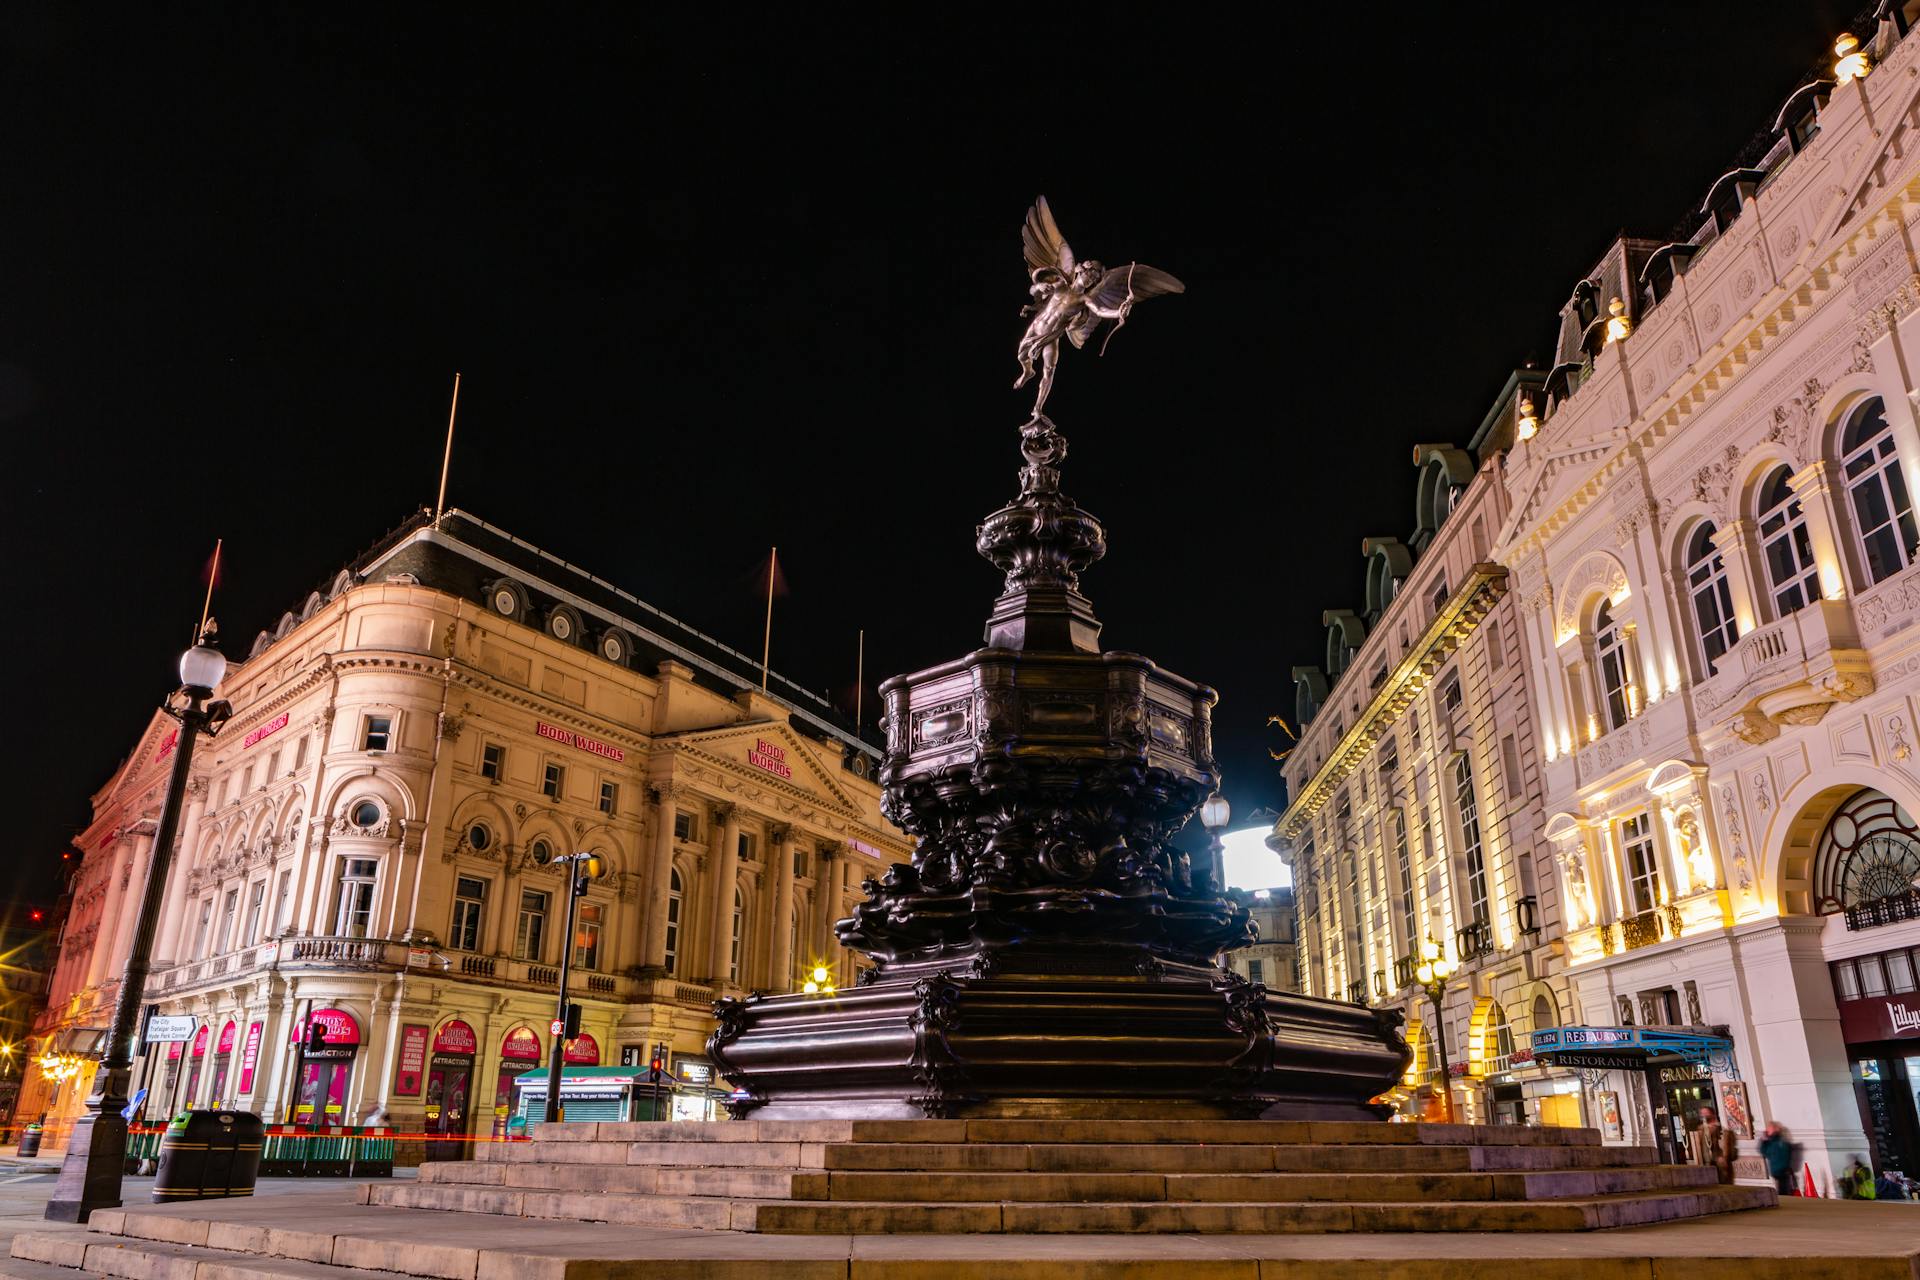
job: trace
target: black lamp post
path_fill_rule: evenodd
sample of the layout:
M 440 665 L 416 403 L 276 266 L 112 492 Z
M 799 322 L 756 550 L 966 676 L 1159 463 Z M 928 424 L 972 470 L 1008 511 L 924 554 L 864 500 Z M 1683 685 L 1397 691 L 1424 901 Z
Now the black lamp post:
M 128 1105 L 132 1042 L 142 1011 L 151 950 L 185 799 L 195 741 L 199 734 L 213 735 L 232 713 L 226 701 L 207 701 L 226 670 L 226 658 L 210 644 L 210 629 L 179 660 L 182 687 L 162 708 L 179 721 L 174 760 L 135 921 L 131 947 L 92 1095 L 87 1099 L 87 1113 L 76 1121 L 57 1183 L 44 1214 L 48 1220 L 85 1223 L 95 1209 L 119 1207 L 129 1124 L 121 1113 Z
M 1225 893 L 1224 853 L 1222 833 L 1231 819 L 1231 809 L 1225 795 L 1216 792 L 1201 805 L 1200 818 L 1209 840 L 1209 873 L 1212 890 L 1217 893 Z
M 1447 1057 L 1444 1021 L 1443 1002 L 1447 981 L 1455 969 L 1438 943 L 1429 938 L 1423 943 L 1420 962 L 1415 972 L 1415 978 L 1430 1000 L 1434 1013 L 1434 1038 L 1439 1061 L 1442 1094 L 1447 1120 L 1453 1121 L 1450 1070 Z
M 603 873 L 604 864 L 598 853 L 576 852 L 554 860 L 565 865 L 568 882 L 566 921 L 559 973 L 559 986 L 544 1116 L 545 1123 L 555 1123 L 561 1119 L 560 1094 L 566 1042 L 579 1029 L 572 1023 L 567 995 L 577 902 L 587 891 L 588 884 Z

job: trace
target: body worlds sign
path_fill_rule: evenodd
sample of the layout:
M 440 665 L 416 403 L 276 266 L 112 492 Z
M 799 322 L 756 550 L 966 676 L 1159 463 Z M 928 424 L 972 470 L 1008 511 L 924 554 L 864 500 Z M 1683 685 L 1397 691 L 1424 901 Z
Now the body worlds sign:
M 625 753 L 623 749 L 545 722 L 537 722 L 536 732 L 542 737 L 582 751 L 588 752 L 617 763 L 624 761 Z
M 792 779 L 792 770 L 786 759 L 786 748 L 762 738 L 756 740 L 755 746 L 748 751 L 747 760 L 750 765 L 784 779 Z

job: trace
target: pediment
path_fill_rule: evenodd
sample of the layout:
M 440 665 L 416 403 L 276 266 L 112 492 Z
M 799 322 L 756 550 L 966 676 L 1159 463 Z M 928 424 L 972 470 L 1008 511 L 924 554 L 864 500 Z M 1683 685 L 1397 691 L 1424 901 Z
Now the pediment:
M 152 782 L 163 774 L 177 742 L 178 721 L 157 710 L 152 713 L 148 724 L 141 734 L 135 749 L 121 764 L 118 770 L 98 794 L 103 797 L 117 797 Z
M 824 752 L 833 749 L 805 737 L 778 722 L 761 722 L 685 734 L 674 741 L 673 749 L 698 756 L 746 780 L 799 794 L 815 803 L 851 815 L 858 815 L 864 806 L 835 776 L 839 771 L 838 761 L 827 758 Z

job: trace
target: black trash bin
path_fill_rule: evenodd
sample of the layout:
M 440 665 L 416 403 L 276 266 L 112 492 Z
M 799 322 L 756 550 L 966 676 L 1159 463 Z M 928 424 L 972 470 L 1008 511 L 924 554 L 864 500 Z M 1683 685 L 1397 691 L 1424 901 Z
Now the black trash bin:
M 265 1129 L 259 1116 L 245 1112 L 198 1110 L 181 1114 L 170 1123 L 161 1141 L 158 1170 L 151 1195 L 155 1203 L 195 1199 L 252 1195 L 257 1181 Z
M 38 1156 L 43 1135 L 42 1127 L 37 1123 L 29 1123 L 21 1135 L 16 1154 L 21 1158 Z

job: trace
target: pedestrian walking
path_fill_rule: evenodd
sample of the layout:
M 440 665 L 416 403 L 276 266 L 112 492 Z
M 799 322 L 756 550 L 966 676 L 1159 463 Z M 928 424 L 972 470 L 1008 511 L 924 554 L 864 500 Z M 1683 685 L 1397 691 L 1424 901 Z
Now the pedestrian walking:
M 1700 1123 L 1690 1136 L 1695 1162 L 1716 1168 L 1719 1183 L 1728 1184 L 1732 1183 L 1732 1165 L 1734 1154 L 1734 1140 L 1731 1133 L 1721 1125 L 1716 1110 L 1710 1106 L 1702 1106 L 1699 1112 Z
M 1777 1122 L 1770 1122 L 1758 1147 L 1766 1162 L 1768 1173 L 1773 1179 L 1779 1194 L 1787 1196 L 1797 1195 L 1793 1170 L 1793 1145 L 1787 1130 Z

